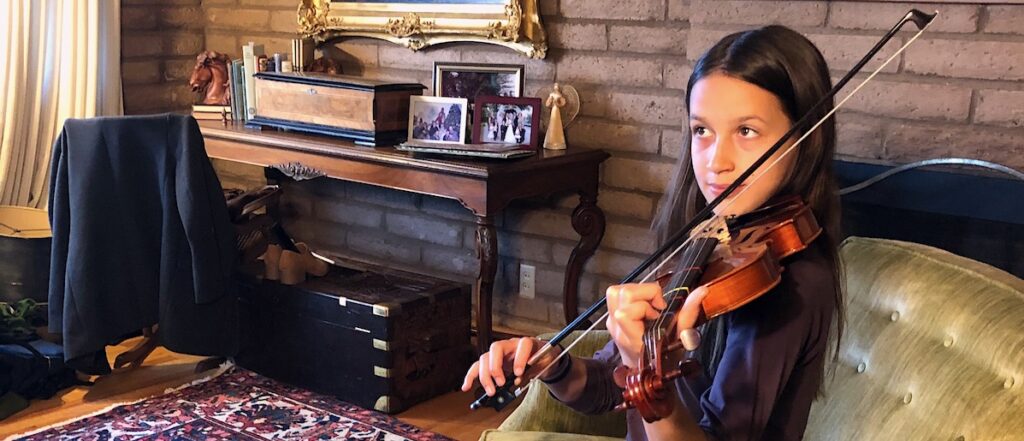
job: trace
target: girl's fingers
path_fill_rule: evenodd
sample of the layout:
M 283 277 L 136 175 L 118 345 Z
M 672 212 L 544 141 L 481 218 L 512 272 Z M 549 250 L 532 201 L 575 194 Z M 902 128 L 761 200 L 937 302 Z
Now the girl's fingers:
M 479 360 L 478 362 L 474 362 L 467 372 L 464 382 L 461 388 L 462 391 L 467 392 L 471 389 L 474 381 L 478 376 L 478 371 L 480 364 Z
M 485 353 L 480 356 L 479 362 L 478 377 L 488 396 L 492 396 L 496 393 L 496 388 L 490 374 L 489 362 L 490 360 L 489 353 Z
M 491 376 L 495 379 L 497 386 L 503 386 L 505 382 L 505 376 L 502 369 L 505 356 L 504 347 L 504 341 L 493 342 L 488 353 L 490 363 L 489 367 Z
M 534 343 L 533 338 L 521 338 L 518 342 L 515 353 L 513 365 L 513 372 L 516 377 L 522 376 L 526 366 L 533 353 Z
M 677 315 L 677 329 L 688 329 L 696 327 L 702 308 L 702 300 L 707 296 L 707 289 L 702 286 L 690 292 L 685 301 L 680 311 Z

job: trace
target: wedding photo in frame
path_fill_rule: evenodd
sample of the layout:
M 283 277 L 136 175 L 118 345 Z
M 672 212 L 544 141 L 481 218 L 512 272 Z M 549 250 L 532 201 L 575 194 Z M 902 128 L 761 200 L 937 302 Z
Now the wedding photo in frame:
M 511 64 L 484 64 L 441 62 L 434 62 L 433 85 L 434 95 L 440 97 L 466 98 L 472 103 L 479 96 L 521 97 L 525 83 L 524 66 Z
M 469 106 L 468 100 L 464 98 L 453 98 L 422 96 L 411 96 L 410 100 L 409 115 L 408 140 L 432 143 L 466 143 L 466 137 Z
M 537 149 L 540 129 L 540 117 L 542 110 L 542 104 L 540 98 L 524 98 L 489 96 L 480 96 L 475 100 L 473 134 L 473 143 L 503 143 L 517 145 L 522 148 Z

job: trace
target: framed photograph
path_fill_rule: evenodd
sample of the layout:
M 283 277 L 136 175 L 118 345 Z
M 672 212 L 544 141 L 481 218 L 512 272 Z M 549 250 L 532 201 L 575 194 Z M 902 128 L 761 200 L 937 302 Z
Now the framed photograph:
M 518 145 L 523 148 L 537 149 L 540 129 L 541 100 L 537 98 L 521 98 L 486 96 L 477 97 L 475 104 L 473 139 L 473 143 L 502 143 Z
M 435 96 L 458 98 L 466 98 L 472 103 L 479 96 L 521 97 L 524 89 L 524 65 L 488 64 L 452 63 L 434 62 L 433 87 Z
M 467 99 L 423 96 L 411 96 L 408 132 L 408 140 L 413 141 L 444 143 L 465 143 L 469 104 Z

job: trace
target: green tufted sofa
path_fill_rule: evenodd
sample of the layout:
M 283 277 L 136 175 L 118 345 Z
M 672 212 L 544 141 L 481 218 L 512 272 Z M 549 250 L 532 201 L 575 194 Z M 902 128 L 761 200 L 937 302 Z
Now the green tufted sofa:
M 846 274 L 847 324 L 836 373 L 812 408 L 805 440 L 890 440 L 997 441 L 1024 440 L 1024 281 L 993 267 L 931 247 L 899 241 L 850 237 L 839 248 Z M 625 427 L 622 415 L 582 416 L 552 400 L 543 386 L 531 387 L 523 402 L 497 430 L 484 431 L 480 441 L 531 440 L 608 440 L 624 438 Z M 576 354 L 586 356 L 607 342 L 607 334 L 588 335 Z

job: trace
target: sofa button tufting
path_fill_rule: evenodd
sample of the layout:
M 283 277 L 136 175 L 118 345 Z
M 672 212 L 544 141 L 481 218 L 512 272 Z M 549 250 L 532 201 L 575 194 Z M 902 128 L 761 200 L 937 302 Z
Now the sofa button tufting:
M 952 346 L 954 342 L 954 338 L 951 336 L 946 336 L 944 340 L 943 345 L 948 348 Z
M 900 313 L 897 311 L 893 311 L 891 315 L 890 316 L 891 321 L 896 322 L 900 317 Z
M 856 368 L 858 373 L 862 373 L 865 372 L 866 368 L 866 363 L 862 362 Z
M 1012 377 L 1008 377 L 1004 382 L 1004 387 L 1005 389 L 1009 389 L 1013 387 L 1015 383 L 1015 379 Z
M 912 393 L 908 393 L 904 395 L 902 401 L 905 404 L 910 404 L 913 398 Z

